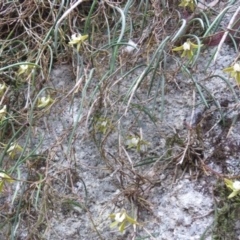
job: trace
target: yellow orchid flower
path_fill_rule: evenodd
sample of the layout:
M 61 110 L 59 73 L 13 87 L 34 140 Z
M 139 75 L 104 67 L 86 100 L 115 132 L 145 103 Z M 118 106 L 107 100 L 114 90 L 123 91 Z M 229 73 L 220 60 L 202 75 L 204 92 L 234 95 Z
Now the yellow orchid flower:
M 16 143 L 11 143 L 11 144 L 8 150 L 7 151 L 7 152 L 11 159 L 12 157 L 12 160 L 15 156 L 17 152 L 22 152 L 23 150 L 23 148 L 19 145 Z
M 231 76 L 231 77 L 235 78 L 235 79 L 238 85 L 239 83 L 240 85 L 240 62 L 238 62 L 233 65 L 233 66 L 223 69 L 223 72 L 229 72 Z
M 232 193 L 227 197 L 230 198 L 235 197 L 236 195 L 240 193 L 240 181 L 234 181 L 234 182 L 228 179 L 224 179 L 224 181 L 227 187 L 232 190 Z
M 197 49 L 202 46 L 204 45 L 202 44 L 199 46 L 193 43 L 188 39 L 182 46 L 171 49 L 174 51 L 183 51 L 182 55 L 181 56 L 181 57 L 185 57 L 187 54 L 188 59 L 191 59 L 194 54 L 193 53 L 193 49 Z
M 124 230 L 127 222 L 128 223 L 133 224 L 140 225 L 139 223 L 128 215 L 125 210 L 124 210 L 120 212 L 115 214 L 110 214 L 109 217 L 115 220 L 110 226 L 110 228 L 112 228 L 118 226 L 120 223 L 119 230 L 122 233 Z
M 4 95 L 5 91 L 7 88 L 5 83 L 0 83 L 0 97 L 2 97 Z
M 37 107 L 40 108 L 46 107 L 52 104 L 54 101 L 50 96 L 46 97 L 45 96 L 38 99 Z
M 6 106 L 5 104 L 1 110 L 0 108 L 0 123 L 5 119 L 7 112 Z
M 136 148 L 137 152 L 144 151 L 146 150 L 146 146 L 149 145 L 150 145 L 149 142 L 146 141 L 137 136 L 130 136 L 126 137 L 129 139 L 126 142 L 127 147 L 128 145 L 128 149 L 132 148 Z
M 13 180 L 10 176 L 3 172 L 0 172 L 0 194 L 2 192 L 3 188 L 3 186 L 5 182 L 12 183 L 14 182 L 14 178 Z
M 172 49 L 172 51 L 183 51 L 182 55 L 180 56 L 183 57 L 187 55 L 187 56 L 190 60 L 194 54 L 193 51 L 193 49 L 197 49 L 202 46 L 204 45 L 202 44 L 199 46 L 193 43 L 188 39 L 183 45 Z
M 71 41 L 69 43 L 70 46 L 73 47 L 73 45 L 77 44 L 77 50 L 79 53 L 80 47 L 84 41 L 88 38 L 88 35 L 74 34 L 71 36 Z
M 18 72 L 18 75 L 22 75 L 23 74 L 28 75 L 34 67 L 35 66 L 29 65 L 20 65 Z
M 106 134 L 107 130 L 113 129 L 114 128 L 110 120 L 111 119 L 105 118 L 100 118 L 102 117 L 98 118 L 96 116 L 96 119 L 94 119 L 96 123 L 94 125 L 95 131 L 103 134 Z
M 194 11 L 195 4 L 194 0 L 182 0 L 180 4 L 178 5 L 182 7 L 187 7 L 187 6 L 192 10 L 190 11 Z

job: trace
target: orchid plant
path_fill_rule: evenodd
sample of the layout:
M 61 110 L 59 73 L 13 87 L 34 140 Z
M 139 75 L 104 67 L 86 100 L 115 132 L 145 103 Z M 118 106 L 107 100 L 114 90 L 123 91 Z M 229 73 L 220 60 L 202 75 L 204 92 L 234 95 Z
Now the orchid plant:
M 71 36 L 71 41 L 69 42 L 69 46 L 73 47 L 73 45 L 77 45 L 77 49 L 78 53 L 82 44 L 88 37 L 88 35 L 81 35 L 80 33 L 76 34 L 76 33 Z
M 194 11 L 194 9 L 195 5 L 194 0 L 182 0 L 180 4 L 179 5 L 179 6 L 184 7 L 188 7 L 192 10 L 190 11 Z
M 188 39 L 184 44 L 178 47 L 172 49 L 172 51 L 183 51 L 182 55 L 180 56 L 182 57 L 184 57 L 187 56 L 189 60 L 190 59 L 194 56 L 194 54 L 193 50 L 203 46 L 203 44 L 199 45 L 197 45 L 193 43 Z
M 4 94 L 7 88 L 6 84 L 4 83 L 0 83 L 0 96 L 1 98 Z
M 119 230 L 122 234 L 125 228 L 127 223 L 129 223 L 133 225 L 140 225 L 139 223 L 128 215 L 125 210 L 122 211 L 114 214 L 110 214 L 109 217 L 112 219 L 114 219 L 114 221 L 110 226 L 110 228 L 117 227 L 118 227 Z M 119 224 L 119 228 L 118 226 Z
M 234 78 L 235 78 L 236 81 L 239 86 L 240 82 L 240 62 L 238 62 L 236 63 L 230 67 L 223 69 L 223 72 L 227 72 L 231 74 L 229 75 Z
M 18 76 L 22 75 L 26 75 L 30 74 L 30 73 L 32 70 L 33 68 L 34 70 L 35 66 L 29 65 L 20 65 L 18 72 Z
M 14 178 L 13 180 L 10 176 L 3 172 L 0 172 L 0 194 L 2 192 L 4 184 L 7 182 L 9 183 L 13 183 L 14 182 Z
M 5 104 L 2 108 L 1 110 L 0 108 L 0 123 L 6 118 L 7 112 L 7 108 Z
M 10 157 L 11 158 L 13 159 L 17 153 L 24 151 L 23 150 L 23 149 L 19 144 L 15 143 L 11 143 L 9 148 L 8 148 L 7 152 Z
M 146 146 L 151 144 L 148 144 L 150 143 L 142 139 L 138 136 L 136 136 L 130 135 L 132 136 L 128 136 L 127 139 L 126 144 L 128 147 L 128 149 L 132 148 L 136 148 L 137 152 L 144 151 Z
M 95 131 L 103 134 L 106 134 L 107 130 L 112 129 L 114 128 L 110 120 L 111 119 L 106 118 L 96 117 L 95 119 L 95 123 L 94 127 Z
M 232 198 L 239 194 L 240 192 L 240 181 L 234 180 L 236 181 L 232 181 L 228 179 L 224 179 L 224 181 L 227 187 L 232 190 L 232 192 L 228 197 L 228 198 Z
M 47 97 L 45 96 L 38 99 L 37 106 L 38 108 L 42 108 L 50 106 L 54 101 L 49 95 Z

